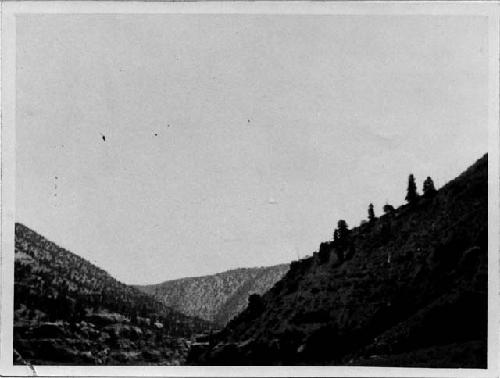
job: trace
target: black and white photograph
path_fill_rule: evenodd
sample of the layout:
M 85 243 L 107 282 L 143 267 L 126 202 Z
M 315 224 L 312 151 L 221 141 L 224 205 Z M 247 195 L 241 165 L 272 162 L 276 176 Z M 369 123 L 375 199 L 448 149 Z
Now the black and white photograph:
M 329 375 L 338 367 L 367 376 L 373 368 L 399 368 L 400 377 L 426 367 L 431 374 L 458 369 L 472 376 L 498 376 L 498 98 L 498 10 L 485 3 L 467 7 L 451 2 L 435 9 L 417 1 L 409 11 L 403 4 L 332 4 L 246 3 L 231 9 L 231 3 L 134 4 L 131 11 L 120 1 L 101 8 L 91 2 L 54 4 L 25 2 L 6 4 L 2 34 L 2 365 L 21 375 L 49 375 L 53 367 L 72 375 L 98 373 L 115 366 L 125 376 L 128 368 L 143 367 L 145 372 L 171 372 L 182 366 L 195 375 L 214 367 L 247 367 L 230 374 L 266 374 L 266 366 L 300 375 L 315 367 L 317 375 Z

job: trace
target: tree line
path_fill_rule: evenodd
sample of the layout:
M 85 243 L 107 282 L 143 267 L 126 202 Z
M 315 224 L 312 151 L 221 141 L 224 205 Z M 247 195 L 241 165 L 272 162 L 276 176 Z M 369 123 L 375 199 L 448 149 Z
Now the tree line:
M 329 260 L 331 250 L 333 250 L 337 256 L 337 264 L 340 264 L 347 259 L 351 258 L 355 252 L 351 240 L 349 227 L 347 223 L 343 218 L 337 221 L 337 228 L 334 229 L 333 236 L 333 241 L 324 242 L 320 244 L 318 255 L 320 265 Z M 428 176 L 423 182 L 422 195 L 418 193 L 414 174 L 409 174 L 407 190 L 405 199 L 410 207 L 414 205 L 420 197 L 431 198 L 437 192 L 434 185 L 432 178 Z M 264 310 L 265 306 L 262 297 L 257 294 L 251 294 L 248 299 L 248 307 L 247 316 L 252 317 L 256 316 Z M 368 220 L 364 220 L 362 223 L 374 224 L 376 217 L 373 202 L 368 205 Z M 386 203 L 383 207 L 384 214 L 391 214 L 396 210 L 393 206 Z M 303 262 L 297 261 L 291 263 L 291 269 L 298 269 L 306 263 L 305 259 Z M 381 230 L 382 234 L 386 234 L 390 232 L 387 224 L 383 224 Z
M 431 177 L 429 176 L 424 180 L 422 189 L 423 195 L 421 196 L 418 192 L 415 178 L 413 174 L 410 174 L 408 180 L 407 193 L 405 199 L 410 206 L 416 203 L 420 197 L 429 198 L 433 196 L 437 191 Z M 342 219 L 337 222 L 337 227 L 334 231 L 333 236 L 333 242 L 337 243 L 343 240 L 345 241 L 349 233 L 348 225 L 345 220 Z M 373 202 L 368 205 L 368 223 L 373 223 L 376 219 Z M 389 214 L 391 213 L 396 209 L 391 205 L 386 203 L 383 207 L 384 214 Z

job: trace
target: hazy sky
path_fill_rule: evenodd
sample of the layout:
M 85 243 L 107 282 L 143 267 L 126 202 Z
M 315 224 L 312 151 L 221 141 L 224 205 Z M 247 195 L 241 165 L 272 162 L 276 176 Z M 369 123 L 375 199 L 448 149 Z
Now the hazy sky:
M 414 172 L 419 185 L 430 174 L 438 187 L 453 178 L 487 151 L 487 21 L 482 17 L 242 15 L 35 15 L 17 17 L 17 126 L 16 219 L 64 247 L 92 261 L 126 283 L 152 283 L 174 278 L 216 273 L 230 268 L 284 263 L 315 251 L 321 241 L 329 240 L 338 219 L 343 218 L 353 227 L 366 217 L 368 204 L 374 202 L 377 215 L 386 201 L 396 206 L 403 203 L 408 174 Z

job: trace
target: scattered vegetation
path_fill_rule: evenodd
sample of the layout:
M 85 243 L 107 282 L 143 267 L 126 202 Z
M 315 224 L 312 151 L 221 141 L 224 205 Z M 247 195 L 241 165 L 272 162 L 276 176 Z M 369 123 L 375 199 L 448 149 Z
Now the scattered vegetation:
M 486 368 L 487 312 L 487 238 L 488 220 L 487 186 L 488 180 L 487 159 L 486 155 L 456 179 L 434 193 L 432 181 L 427 179 L 423 196 L 418 196 L 414 176 L 410 175 L 406 199 L 408 203 L 396 209 L 386 203 L 383 214 L 371 224 L 349 229 L 344 221 L 339 221 L 332 241 L 321 243 L 318 252 L 311 257 L 293 262 L 286 275 L 214 337 L 210 347 L 193 358 L 188 363 L 216 365 L 235 364 L 269 365 L 314 364 Z
M 458 177 L 437 191 L 430 176 L 423 182 L 423 196 L 418 195 L 414 175 L 409 176 L 405 205 L 395 208 L 387 203 L 383 208 L 384 214 L 376 219 L 373 204 L 368 206 L 368 221 L 350 230 L 345 220 L 339 220 L 331 241 L 323 242 L 313 256 L 292 262 L 289 268 L 284 265 L 266 268 L 239 269 L 211 276 L 168 281 L 158 285 L 132 287 L 119 282 L 94 265 L 47 240 L 23 225 L 16 224 L 15 282 L 14 289 L 14 363 L 95 365 L 152 364 L 176 365 L 184 363 L 218 365 L 321 364 L 439 367 L 486 367 L 488 265 L 487 260 L 487 155 Z M 212 335 L 215 326 L 207 320 L 227 327 Z
M 138 289 L 155 297 L 169 307 L 189 316 L 196 316 L 216 324 L 221 327 L 247 307 L 247 301 L 250 294 L 262 294 L 272 287 L 286 272 L 289 268 L 288 264 L 275 265 L 277 266 L 236 269 L 213 275 L 173 280 L 154 285 L 137 286 Z
M 194 333 L 208 331 L 211 324 L 201 319 L 186 316 L 171 309 L 152 297 L 116 280 L 103 270 L 74 254 L 49 241 L 18 222 L 16 226 L 15 278 L 14 293 L 14 349 L 24 360 L 39 364 L 60 363 L 100 364 L 155 363 L 174 364 L 182 362 L 187 352 L 186 340 Z

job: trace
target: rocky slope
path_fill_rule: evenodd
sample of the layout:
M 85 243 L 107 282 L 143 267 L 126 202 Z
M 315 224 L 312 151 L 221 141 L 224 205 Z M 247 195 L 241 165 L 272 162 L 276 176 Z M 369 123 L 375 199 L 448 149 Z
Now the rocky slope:
M 167 306 L 187 315 L 196 316 L 219 325 L 223 326 L 247 306 L 249 294 L 262 294 L 273 286 L 288 270 L 289 263 L 268 267 L 244 268 L 232 270 L 221 273 L 201 277 L 185 278 L 168 281 L 155 285 L 135 286 L 139 289 L 149 294 L 153 295 Z
M 187 354 L 191 335 L 208 330 L 211 326 L 208 322 L 178 313 L 152 297 L 114 279 L 109 274 L 82 258 L 58 246 L 21 224 L 16 224 L 15 257 L 14 314 L 14 356 L 16 363 L 49 364 L 182 364 Z
M 415 204 L 402 206 L 392 212 L 351 230 L 348 237 L 341 242 L 323 242 L 313 257 L 293 262 L 288 273 L 261 297 L 254 297 L 249 307 L 227 325 L 224 330 L 212 338 L 210 348 L 190 354 L 190 364 L 226 365 L 313 364 L 485 368 L 487 331 L 488 164 L 486 155 L 456 179 L 450 182 L 432 196 L 419 198 Z

